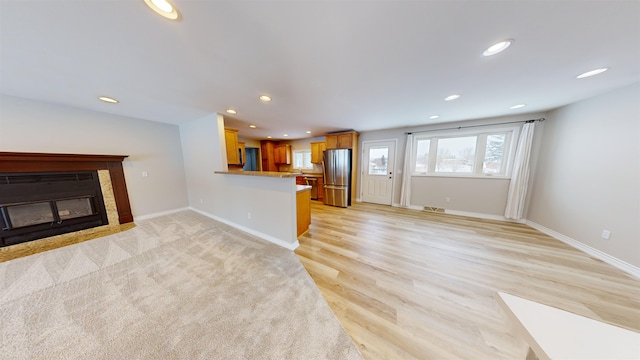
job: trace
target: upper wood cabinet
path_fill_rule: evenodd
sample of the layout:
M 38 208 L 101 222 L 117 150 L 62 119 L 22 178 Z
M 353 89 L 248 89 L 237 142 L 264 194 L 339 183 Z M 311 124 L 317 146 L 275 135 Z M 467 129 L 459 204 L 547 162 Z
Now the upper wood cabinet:
M 326 143 L 324 142 L 311 142 L 311 163 L 318 164 L 322 163 L 323 159 L 323 151 L 326 150 Z
M 326 149 L 353 149 L 356 142 L 357 144 L 357 132 L 353 131 L 348 132 L 329 134 L 325 135 Z
M 227 160 L 228 164 L 236 165 L 241 163 L 241 158 L 238 150 L 239 146 L 238 139 L 238 130 L 225 128 L 225 137 Z
M 274 149 L 275 163 L 278 164 L 285 164 L 290 165 L 291 163 L 291 145 L 285 144 L 281 144 L 283 145 L 275 145 Z

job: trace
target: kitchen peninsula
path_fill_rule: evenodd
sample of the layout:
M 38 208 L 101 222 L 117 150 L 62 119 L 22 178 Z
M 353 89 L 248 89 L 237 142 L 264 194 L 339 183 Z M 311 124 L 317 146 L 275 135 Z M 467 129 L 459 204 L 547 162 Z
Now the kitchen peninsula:
M 238 219 L 246 212 L 246 225 L 241 227 L 241 229 L 290 249 L 294 249 L 298 246 L 297 237 L 307 231 L 310 221 L 310 186 L 302 186 L 296 185 L 296 177 L 303 174 L 293 172 L 237 171 L 217 171 L 213 173 L 230 178 L 238 192 L 237 196 L 247 200 L 232 204 L 227 204 L 229 211 L 234 213 Z M 283 221 L 273 221 L 283 219 L 290 229 L 272 229 L 275 223 Z M 270 197 L 279 199 L 276 201 L 269 201 L 265 196 L 266 191 Z M 275 230 L 280 233 L 275 240 L 273 237 Z M 255 192 L 259 192 L 260 196 L 251 196 Z M 271 211 L 263 211 L 266 207 Z M 264 236 L 268 233 L 272 236 Z

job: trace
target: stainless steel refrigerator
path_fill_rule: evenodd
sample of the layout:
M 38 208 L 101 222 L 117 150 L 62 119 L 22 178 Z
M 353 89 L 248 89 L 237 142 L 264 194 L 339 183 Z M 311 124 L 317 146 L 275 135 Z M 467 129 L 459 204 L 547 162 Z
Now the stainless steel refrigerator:
M 324 204 L 341 207 L 347 207 L 351 205 L 351 193 L 350 189 L 351 183 L 351 149 L 338 149 L 334 150 L 325 150 L 323 154 L 324 188 Z

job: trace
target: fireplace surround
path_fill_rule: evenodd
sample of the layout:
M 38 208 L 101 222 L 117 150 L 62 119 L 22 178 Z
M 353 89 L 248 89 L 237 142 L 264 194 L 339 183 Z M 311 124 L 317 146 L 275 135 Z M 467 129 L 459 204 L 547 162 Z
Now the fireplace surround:
M 78 172 L 11 173 L 0 173 L 0 247 L 7 246 L 33 240 L 95 227 L 108 224 L 107 216 L 97 171 L 82 171 Z
M 124 155 L 94 155 L 0 152 L 0 178 L 4 178 L 3 190 L 0 190 L 0 232 L 12 231 L 19 233 L 26 229 L 39 227 L 44 228 L 62 226 L 70 226 L 71 234 L 59 235 L 35 241 L 30 241 L 18 238 L 0 240 L 5 242 L 5 246 L 0 248 L 0 261 L 54 248 L 85 240 L 70 239 L 68 235 L 81 234 L 91 234 L 123 228 L 129 228 L 134 225 L 124 175 L 122 161 L 128 156 Z M 77 225 L 84 222 L 97 227 L 86 230 L 75 231 L 74 227 L 87 229 L 88 224 Z M 28 193 L 22 200 L 17 197 L 16 189 Z M 33 190 L 32 186 L 38 186 L 46 184 L 44 191 Z M 63 183 L 70 180 L 73 185 L 65 190 Z M 103 202 L 102 193 L 109 196 Z M 6 187 L 7 182 L 11 183 L 14 187 Z M 106 226 L 98 226 L 101 222 Z M 17 252 L 21 255 L 10 254 Z

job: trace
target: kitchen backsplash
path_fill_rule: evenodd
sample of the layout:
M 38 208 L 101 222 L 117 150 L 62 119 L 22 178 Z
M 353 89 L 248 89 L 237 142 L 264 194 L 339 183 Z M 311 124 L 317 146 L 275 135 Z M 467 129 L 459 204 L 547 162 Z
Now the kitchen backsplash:
M 308 173 L 323 173 L 322 164 L 311 164 L 313 165 L 313 169 L 305 169 L 301 172 Z M 296 172 L 292 165 L 279 165 L 279 171 L 282 172 Z

